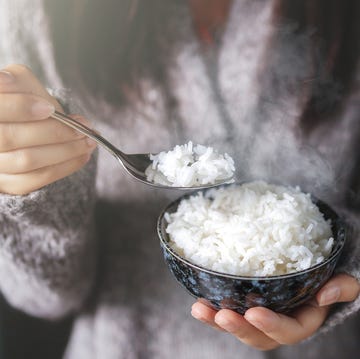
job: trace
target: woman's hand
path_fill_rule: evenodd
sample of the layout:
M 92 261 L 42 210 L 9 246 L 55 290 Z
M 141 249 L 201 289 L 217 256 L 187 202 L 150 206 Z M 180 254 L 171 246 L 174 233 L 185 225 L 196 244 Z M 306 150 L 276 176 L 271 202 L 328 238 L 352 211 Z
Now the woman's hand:
M 255 348 L 261 350 L 269 350 L 274 349 L 281 345 L 295 344 L 305 339 L 313 334 L 322 324 L 326 318 L 331 304 L 338 302 L 346 302 L 355 300 L 359 294 L 360 286 L 357 280 L 349 275 L 339 274 L 328 281 L 322 289 L 317 294 L 315 300 L 310 302 L 296 310 L 289 316 L 276 313 L 268 309 L 260 307 L 252 308 L 247 311 L 244 316 L 230 310 L 225 309 L 218 311 L 212 309 L 200 302 L 195 303 L 192 307 L 192 315 L 197 319 L 215 328 L 229 332 L 242 342 Z
M 91 153 L 95 147 L 95 143 L 76 131 L 53 119 L 49 118 L 55 109 L 61 110 L 59 103 L 51 96 L 28 68 L 21 65 L 11 65 L 0 72 L 0 193 L 23 195 L 63 178 L 78 170 L 89 160 Z

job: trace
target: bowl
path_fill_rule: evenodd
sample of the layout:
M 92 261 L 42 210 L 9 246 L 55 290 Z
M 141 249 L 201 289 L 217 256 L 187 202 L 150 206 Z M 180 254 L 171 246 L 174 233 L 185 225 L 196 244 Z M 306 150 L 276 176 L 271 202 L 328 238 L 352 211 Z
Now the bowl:
M 332 275 L 343 248 L 346 237 L 346 228 L 344 222 L 330 206 L 320 200 L 313 198 L 314 202 L 326 218 L 331 220 L 334 242 L 330 255 L 322 262 L 307 269 L 289 274 L 261 277 L 232 275 L 211 270 L 192 263 L 178 254 L 169 246 L 169 237 L 166 231 L 167 223 L 164 216 L 166 212 L 171 213 L 175 212 L 181 200 L 189 197 L 199 191 L 196 191 L 182 196 L 167 206 L 159 216 L 157 224 L 157 231 L 165 262 L 175 278 L 191 295 L 217 310 L 227 308 L 244 315 L 247 309 L 257 306 L 265 307 L 280 313 L 287 313 L 312 298 L 316 293 L 329 279 Z

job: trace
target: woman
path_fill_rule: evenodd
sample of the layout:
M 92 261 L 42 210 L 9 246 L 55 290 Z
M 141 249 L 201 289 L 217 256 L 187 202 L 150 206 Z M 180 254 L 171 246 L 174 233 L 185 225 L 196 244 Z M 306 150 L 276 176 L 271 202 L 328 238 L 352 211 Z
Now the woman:
M 67 358 L 184 358 L 293 357 L 338 357 L 343 334 L 349 343 L 356 343 L 356 321 L 343 321 L 359 309 L 358 233 L 353 235 L 338 274 L 323 287 L 312 302 L 286 317 L 262 308 L 251 309 L 243 316 L 227 310 L 216 312 L 200 303 L 192 305 L 192 315 L 208 325 L 226 331 L 226 335 L 199 325 L 186 314 L 192 301 L 167 273 L 155 238 L 154 222 L 163 205 L 178 195 L 149 188 L 132 180 L 106 152 L 93 156 L 95 144 L 49 117 L 55 109 L 80 113 L 89 118 L 103 135 L 126 152 L 155 152 L 189 140 L 211 144 L 235 156 L 241 180 L 261 178 L 299 185 L 335 206 L 354 226 L 359 222 L 356 212 L 359 129 L 358 122 L 359 105 L 356 92 L 358 49 L 355 16 L 359 8 L 356 1 L 253 1 L 110 1 L 36 1 L 31 4 L 33 16 L 29 17 L 29 4 L 23 0 L 2 0 L 3 65 L 21 62 L 31 66 L 33 72 L 21 65 L 8 65 L 0 75 L 1 168 L 0 183 L 2 215 L 0 289 L 13 306 L 37 317 L 55 319 L 74 312 L 76 317 L 66 352 Z M 318 336 L 300 345 L 296 344 L 321 332 Z M 328 330 L 339 323 L 336 330 Z M 234 338 L 248 345 L 240 345 Z

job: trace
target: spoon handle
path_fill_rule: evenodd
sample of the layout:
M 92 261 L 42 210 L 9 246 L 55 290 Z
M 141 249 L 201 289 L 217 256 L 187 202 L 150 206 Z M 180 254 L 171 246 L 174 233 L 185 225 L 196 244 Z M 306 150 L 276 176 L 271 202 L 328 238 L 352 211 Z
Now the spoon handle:
M 103 137 L 93 130 L 84 125 L 70 117 L 56 110 L 51 116 L 53 118 L 65 124 L 87 136 L 95 141 L 100 145 L 107 150 L 114 156 L 119 160 L 119 154 L 121 157 L 122 152 Z

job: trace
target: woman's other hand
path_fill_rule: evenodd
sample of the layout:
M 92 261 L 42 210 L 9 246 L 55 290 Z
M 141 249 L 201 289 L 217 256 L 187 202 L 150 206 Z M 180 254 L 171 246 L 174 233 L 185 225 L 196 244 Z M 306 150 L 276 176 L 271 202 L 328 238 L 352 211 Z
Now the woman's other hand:
M 24 195 L 67 176 L 81 168 L 88 160 L 95 146 L 94 142 L 88 140 L 80 133 L 49 117 L 56 109 L 61 111 L 61 106 L 46 90 L 35 76 L 25 65 L 11 65 L 0 71 L 0 193 Z M 76 118 L 81 121 L 86 121 Z
M 244 343 L 257 349 L 262 350 L 269 350 L 274 349 L 282 345 L 289 345 L 298 343 L 314 334 L 318 328 L 322 325 L 326 318 L 331 304 L 339 302 L 346 302 L 355 300 L 359 294 L 360 286 L 356 279 L 346 274 L 339 274 L 328 281 L 322 289 L 317 294 L 315 299 L 296 310 L 289 316 L 276 313 L 268 309 L 262 307 L 250 308 L 243 316 L 233 311 L 225 309 L 218 311 L 212 309 L 200 302 L 196 302 L 192 307 L 192 313 L 193 317 L 215 328 L 228 332 Z

